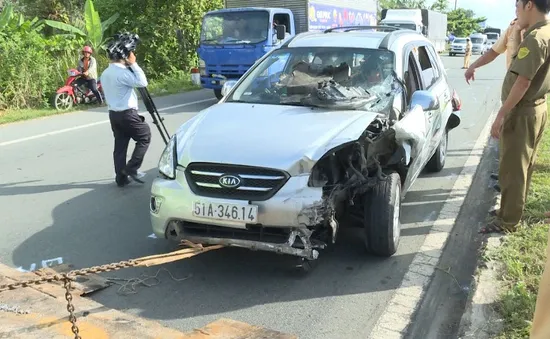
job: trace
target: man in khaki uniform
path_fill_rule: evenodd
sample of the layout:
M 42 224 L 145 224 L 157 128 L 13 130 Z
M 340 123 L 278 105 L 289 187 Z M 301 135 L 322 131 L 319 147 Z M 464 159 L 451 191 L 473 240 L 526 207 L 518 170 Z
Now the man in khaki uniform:
M 550 43 L 550 23 L 546 18 L 550 6 L 547 0 L 518 0 L 516 6 L 519 27 L 526 30 L 523 41 L 520 45 L 517 53 L 513 58 L 503 82 L 501 96 L 502 106 L 493 124 L 491 131 L 492 136 L 500 139 L 499 150 L 500 155 L 499 178 L 501 190 L 501 201 L 500 208 L 496 213 L 496 218 L 479 232 L 483 233 L 515 231 L 521 219 L 534 165 L 536 152 L 545 128 L 547 117 L 547 109 L 546 96 L 550 89 L 550 52 L 547 47 Z
M 469 85 L 471 80 L 475 80 L 475 70 L 492 62 L 501 54 L 506 53 L 506 69 L 509 69 L 513 56 L 517 54 L 519 47 L 519 45 L 523 39 L 523 35 L 526 29 L 521 29 L 517 23 L 517 18 L 512 20 L 510 24 L 491 48 L 479 58 L 466 70 L 465 75 L 466 81 Z M 491 176 L 491 179 L 498 180 L 498 175 L 494 172 Z M 498 191 L 500 191 L 500 187 L 497 183 L 494 188 Z
M 473 63 L 469 67 L 465 73 L 465 77 L 468 84 L 469 84 L 471 80 L 475 80 L 475 70 L 492 62 L 501 54 L 506 53 L 506 69 L 509 69 L 513 56 L 518 52 L 519 46 L 522 40 L 522 36 L 525 30 L 520 28 L 517 24 L 517 19 L 514 19 L 503 33 L 491 48 Z
M 472 48 L 473 46 L 471 41 L 469 37 L 465 40 L 467 41 L 465 51 L 464 62 L 463 69 L 466 69 L 470 67 L 470 60 L 472 53 Z

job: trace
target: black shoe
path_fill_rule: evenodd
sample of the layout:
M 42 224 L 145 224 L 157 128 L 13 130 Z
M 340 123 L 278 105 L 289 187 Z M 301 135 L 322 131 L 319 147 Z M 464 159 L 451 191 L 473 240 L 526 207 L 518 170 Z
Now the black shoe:
M 139 172 L 133 173 L 127 173 L 127 174 L 132 180 L 142 184 L 146 183 L 145 182 L 143 179 L 146 175 L 145 173 L 141 172 L 137 171 Z
M 498 181 L 499 177 L 498 174 L 492 174 L 491 173 L 490 178 L 496 181 Z
M 499 184 L 495 184 L 493 187 L 495 190 L 496 191 L 499 193 L 501 193 L 501 188 Z
M 128 177 L 129 176 L 122 176 L 118 177 L 118 175 L 115 179 L 115 181 L 118 187 L 123 187 L 131 183 L 131 182 Z

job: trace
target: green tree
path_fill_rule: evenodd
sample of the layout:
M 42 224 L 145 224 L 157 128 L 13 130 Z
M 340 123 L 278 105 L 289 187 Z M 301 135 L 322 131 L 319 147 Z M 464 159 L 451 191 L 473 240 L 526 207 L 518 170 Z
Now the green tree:
M 200 1 L 178 0 L 120 0 L 115 3 L 110 0 L 97 0 L 97 8 L 103 15 L 110 15 L 116 12 L 120 12 L 120 18 L 112 28 L 116 31 L 127 31 L 139 34 L 141 41 L 137 51 L 138 62 L 142 64 L 149 77 L 156 77 L 166 75 L 172 71 L 181 70 L 187 71 L 198 63 L 198 58 L 196 52 L 198 45 L 203 16 L 208 11 L 223 8 L 223 0 L 204 0 Z
M 467 10 L 462 8 L 458 8 L 458 9 L 447 12 L 448 22 L 448 31 L 454 33 L 455 36 L 467 36 L 474 32 L 482 30 L 480 24 L 487 19 L 484 17 L 476 17 L 474 12 L 471 10 Z
M 436 0 L 432 5 L 430 9 L 435 11 L 443 13 L 447 12 L 449 7 L 448 0 Z
M 71 34 L 75 34 L 85 38 L 94 50 L 99 50 L 108 40 L 105 36 L 105 31 L 118 19 L 119 15 L 118 13 L 114 13 L 110 18 L 102 22 L 98 12 L 95 8 L 92 0 L 86 0 L 84 8 L 84 22 L 79 25 L 81 27 L 76 27 L 70 24 L 58 21 L 50 20 L 45 20 L 45 23 L 49 26 L 59 30 L 65 31 Z
M 379 4 L 382 9 L 401 9 L 406 8 L 417 9 L 422 9 L 427 8 L 426 0 L 380 0 Z

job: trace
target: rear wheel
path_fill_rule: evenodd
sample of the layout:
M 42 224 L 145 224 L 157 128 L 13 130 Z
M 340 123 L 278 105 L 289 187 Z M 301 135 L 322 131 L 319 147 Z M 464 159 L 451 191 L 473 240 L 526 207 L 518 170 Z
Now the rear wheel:
M 73 107 L 73 100 L 72 96 L 68 93 L 66 92 L 62 92 L 64 93 L 56 93 L 53 98 L 52 103 L 56 110 L 67 110 Z
M 392 172 L 387 175 L 386 180 L 378 182 L 365 197 L 365 202 L 364 207 L 365 211 L 364 215 L 365 217 L 364 222 L 367 250 L 374 255 L 388 257 L 392 256 L 397 250 L 400 238 L 401 184 L 401 180 L 400 175 L 396 172 Z
M 439 172 L 443 169 L 445 165 L 447 149 L 448 145 L 448 132 L 445 128 L 444 133 L 441 141 L 436 150 L 433 156 L 431 157 L 426 166 L 426 169 L 431 172 Z
M 214 93 L 217 99 L 220 100 L 223 98 L 222 92 L 221 89 L 214 89 Z

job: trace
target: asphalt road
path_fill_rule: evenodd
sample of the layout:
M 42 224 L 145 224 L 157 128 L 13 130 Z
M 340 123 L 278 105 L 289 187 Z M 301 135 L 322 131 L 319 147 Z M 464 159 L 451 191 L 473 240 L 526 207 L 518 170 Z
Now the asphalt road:
M 499 60 L 478 71 L 477 81 L 469 87 L 463 79 L 462 58 L 442 56 L 450 78 L 463 100 L 463 118 L 461 126 L 450 133 L 447 167 L 438 174 L 422 175 L 408 194 L 402 213 L 403 237 L 398 253 L 387 259 L 378 259 L 367 255 L 357 232 L 349 231 L 340 236 L 339 244 L 333 252 L 322 253 L 318 267 L 307 276 L 299 277 L 288 270 L 289 259 L 281 256 L 236 249 L 224 249 L 165 266 L 176 279 L 190 276 L 186 281 L 175 281 L 165 270 L 159 273 L 160 283 L 154 287 L 136 286 L 137 294 L 118 296 L 116 285 L 96 293 L 91 297 L 107 306 L 159 321 L 168 326 L 183 330 L 198 328 L 213 320 L 224 317 L 295 334 L 302 338 L 363 338 L 367 336 L 397 287 L 437 216 L 489 116 L 496 107 L 505 61 Z M 164 145 L 153 125 L 153 141 L 142 169 L 150 174 L 146 185 L 133 184 L 122 190 L 113 184 L 112 151 L 113 140 L 106 109 L 63 115 L 0 127 L 0 260 L 5 264 L 27 270 L 58 262 L 69 263 L 80 268 L 174 250 L 174 243 L 149 237 L 152 232 L 148 216 L 149 188 L 156 171 L 157 162 Z M 213 94 L 208 90 L 155 99 L 157 107 L 162 109 L 167 128 L 172 131 L 198 111 L 215 102 Z M 131 269 L 105 275 L 111 277 L 134 278 L 143 273 L 155 275 L 159 268 Z M 202 102 L 185 106 L 176 106 L 197 101 Z M 220 142 L 231 137 L 220 135 Z

